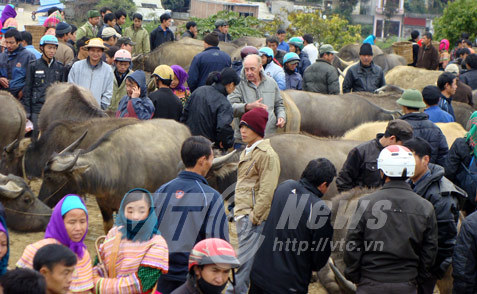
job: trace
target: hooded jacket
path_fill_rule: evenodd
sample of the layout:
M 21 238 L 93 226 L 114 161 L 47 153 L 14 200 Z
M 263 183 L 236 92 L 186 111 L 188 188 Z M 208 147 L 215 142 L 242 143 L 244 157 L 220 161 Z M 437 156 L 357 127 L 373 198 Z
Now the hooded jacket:
M 266 75 L 274 80 L 277 84 L 280 90 L 285 90 L 286 88 L 286 83 L 285 74 L 283 68 L 278 65 L 273 61 L 269 62 L 264 68 L 264 71 Z
M 219 144 L 222 142 L 224 150 L 232 147 L 234 142 L 234 131 L 231 126 L 233 118 L 233 110 L 231 105 L 227 98 L 227 92 L 224 86 L 220 83 L 215 83 L 210 86 L 202 86 L 192 93 L 185 106 L 183 114 L 180 121 L 186 124 L 191 131 L 192 135 L 201 135 L 209 139 L 215 143 L 215 148 L 220 148 Z
M 132 98 L 127 95 L 124 96 L 119 103 L 118 107 L 118 111 L 116 113 L 116 117 L 136 117 L 141 120 L 146 120 L 152 118 L 155 109 L 153 104 L 150 98 L 146 96 L 147 92 L 146 80 L 145 75 L 143 71 L 136 71 L 125 78 L 127 79 L 131 79 L 139 85 L 141 94 L 139 98 Z
M 430 161 L 431 163 L 435 163 L 444 166 L 445 162 L 448 152 L 448 147 L 446 139 L 440 128 L 436 126 L 433 122 L 429 120 L 429 116 L 425 113 L 410 113 L 401 117 L 400 119 L 404 120 L 410 124 L 413 129 L 413 133 L 415 137 L 420 137 L 424 139 L 431 145 L 432 151 Z
M 258 86 L 248 81 L 243 70 L 242 69 L 241 78 L 241 82 L 236 87 L 233 93 L 228 95 L 228 99 L 232 106 L 234 113 L 235 121 L 234 119 L 235 129 L 235 139 L 240 141 L 241 137 L 239 129 L 239 125 L 240 119 L 245 112 L 245 105 L 261 98 L 263 98 L 262 103 L 268 106 L 269 117 L 265 131 L 265 136 L 275 133 L 277 128 L 276 125 L 278 118 L 283 118 L 286 122 L 286 116 L 284 104 L 277 83 L 271 78 L 267 76 L 262 69 L 260 73 L 262 80 Z
M 461 189 L 457 187 L 444 176 L 444 168 L 438 165 L 429 164 L 428 172 L 415 183 L 410 182 L 414 192 L 422 197 L 432 203 L 436 216 L 438 231 L 438 249 L 436 259 L 430 271 L 436 278 L 441 279 L 452 262 L 452 256 L 457 235 L 457 223 L 459 215 L 458 201 L 457 197 L 466 197 L 466 193 Z

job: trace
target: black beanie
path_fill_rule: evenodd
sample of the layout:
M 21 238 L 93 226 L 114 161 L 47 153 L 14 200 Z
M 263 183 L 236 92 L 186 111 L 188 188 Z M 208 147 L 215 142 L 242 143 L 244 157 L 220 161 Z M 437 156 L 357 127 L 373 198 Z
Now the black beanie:
M 362 44 L 360 48 L 359 55 L 373 55 L 372 47 L 369 43 L 365 43 L 363 44 Z
M 214 46 L 218 46 L 219 42 L 218 34 L 215 32 L 209 34 L 204 37 L 204 42 L 208 44 L 209 45 Z

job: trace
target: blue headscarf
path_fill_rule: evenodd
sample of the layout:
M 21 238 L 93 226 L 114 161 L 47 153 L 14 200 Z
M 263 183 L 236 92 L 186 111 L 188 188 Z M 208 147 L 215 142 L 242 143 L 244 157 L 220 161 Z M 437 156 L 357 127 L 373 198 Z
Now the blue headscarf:
M 5 220 L 0 214 L 0 231 L 5 233 L 7 237 L 7 251 L 6 253 L 0 261 L 0 276 L 2 276 L 6 273 L 9 259 L 9 248 L 10 250 L 9 241 L 9 236 Z
M 151 194 L 148 190 L 140 188 L 135 188 L 126 193 L 121 203 L 117 218 L 116 219 L 115 225 L 119 227 L 119 230 L 122 234 L 122 239 L 126 238 L 128 240 L 137 241 L 141 241 L 141 242 L 150 240 L 155 234 L 159 234 L 157 226 L 156 226 L 158 219 L 153 206 L 154 202 Z M 133 221 L 126 218 L 125 213 L 125 209 L 127 198 L 135 192 L 143 194 L 146 194 L 150 201 L 150 208 L 148 217 L 144 220 L 140 221 Z
M 363 42 L 363 44 L 368 43 L 371 45 L 375 45 L 375 41 L 376 37 L 373 35 L 369 35 Z

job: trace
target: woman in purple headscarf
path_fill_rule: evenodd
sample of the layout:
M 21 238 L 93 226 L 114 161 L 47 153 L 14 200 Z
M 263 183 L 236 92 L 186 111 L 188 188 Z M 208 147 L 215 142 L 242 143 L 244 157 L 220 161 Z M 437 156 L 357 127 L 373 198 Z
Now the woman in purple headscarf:
M 61 200 L 55 207 L 46 230 L 45 238 L 27 246 L 16 266 L 22 268 L 33 268 L 33 260 L 36 253 L 41 247 L 50 244 L 61 244 L 72 250 L 77 256 L 78 260 L 70 287 L 70 292 L 75 293 L 90 293 L 94 286 L 92 270 L 92 262 L 84 241 L 88 227 L 88 213 L 85 205 L 81 198 L 77 195 L 70 194 L 65 196 Z
M 4 7 L 0 19 L 0 38 L 3 38 L 3 35 L 8 29 L 13 28 L 17 28 L 18 26 L 17 22 L 14 18 L 18 15 L 17 14 L 12 4 L 9 4 Z
M 170 86 L 170 87 L 175 95 L 180 99 L 183 105 L 184 107 L 190 95 L 190 91 L 189 88 L 184 86 L 184 84 L 187 80 L 188 76 L 187 72 L 180 66 L 178 65 L 172 65 L 171 68 L 173 69 L 174 73 L 174 78 Z

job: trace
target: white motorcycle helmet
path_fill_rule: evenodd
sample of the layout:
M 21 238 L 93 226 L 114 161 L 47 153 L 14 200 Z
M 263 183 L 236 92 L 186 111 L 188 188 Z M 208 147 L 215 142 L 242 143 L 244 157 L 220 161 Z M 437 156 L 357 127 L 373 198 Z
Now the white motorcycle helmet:
M 385 148 L 381 151 L 377 161 L 377 168 L 383 171 L 385 175 L 391 178 L 408 177 L 413 177 L 415 170 L 415 159 L 411 151 L 407 148 L 403 146 L 397 145 L 390 145 Z

